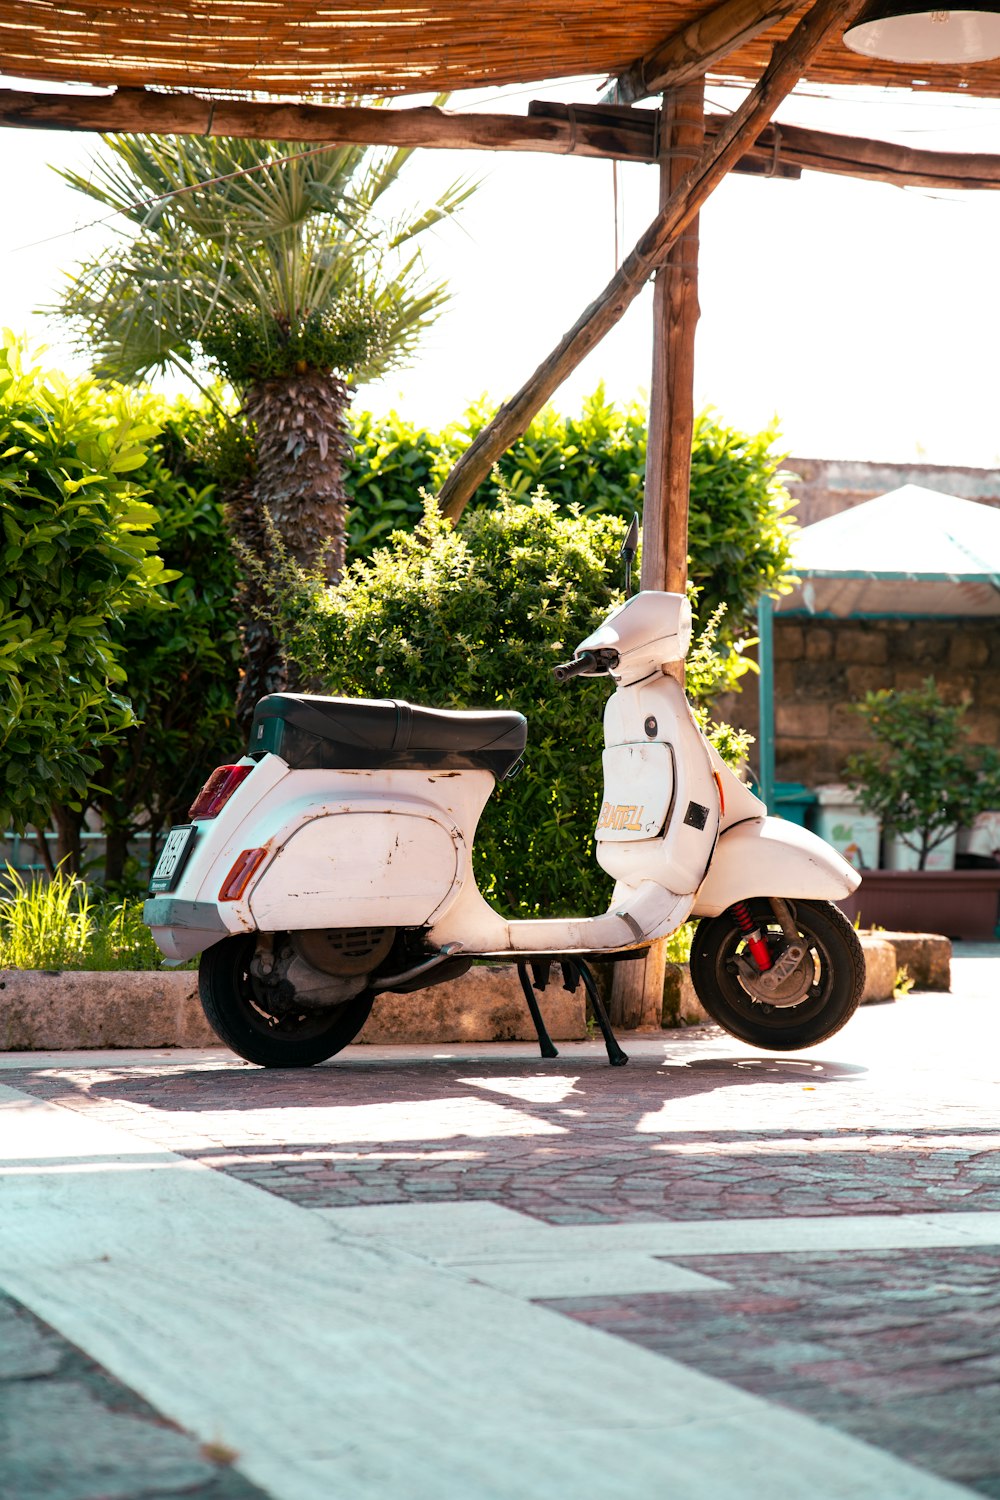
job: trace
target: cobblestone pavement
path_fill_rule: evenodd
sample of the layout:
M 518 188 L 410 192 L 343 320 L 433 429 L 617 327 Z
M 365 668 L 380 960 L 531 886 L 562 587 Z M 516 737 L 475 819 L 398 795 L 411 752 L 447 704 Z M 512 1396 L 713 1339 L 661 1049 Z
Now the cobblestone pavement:
M 568 1315 L 814 1417 L 989 1496 L 1000 1497 L 1000 1283 L 996 1248 L 957 1250 L 888 1251 L 850 1256 L 813 1254 L 691 1257 L 678 1262 L 727 1283 L 727 1292 L 702 1297 L 659 1294 L 621 1298 L 562 1299 L 552 1305 Z
M 171 1182 L 170 1251 L 182 1257 L 186 1193 L 226 1187 L 219 1211 L 274 1222 L 274 1236 L 340 1236 L 342 1258 L 376 1254 L 401 1286 L 413 1266 L 484 1297 L 517 1297 L 525 1335 L 576 1362 L 597 1348 L 609 1385 L 641 1387 L 694 1393 L 685 1433 L 706 1422 L 698 1462 L 685 1469 L 678 1436 L 664 1458 L 659 1430 L 617 1482 L 591 1461 L 589 1495 L 658 1495 L 732 1497 L 1000 1495 L 1000 1110 L 997 1103 L 1000 959 L 987 952 L 955 960 L 955 993 L 864 1009 L 836 1039 L 807 1053 L 769 1057 L 708 1028 L 628 1040 L 629 1068 L 609 1070 L 598 1045 L 562 1043 L 560 1059 L 543 1063 L 525 1046 L 350 1050 L 324 1067 L 297 1073 L 262 1072 L 220 1052 L 23 1056 L 0 1061 L 0 1120 L 53 1121 L 59 1145 L 1 1154 L 0 1191 L 55 1236 L 77 1216 L 100 1247 L 100 1213 L 86 1197 L 85 1171 L 109 1192 L 109 1221 L 127 1213 L 132 1178 L 154 1235 L 160 1185 Z M 134 1223 L 102 1255 L 75 1256 L 68 1241 L 35 1277 L 27 1239 L 6 1263 L 0 1237 L 0 1494 L 12 1500 L 121 1500 L 192 1495 L 204 1500 L 419 1497 L 570 1495 L 569 1470 L 519 1469 L 515 1455 L 476 1472 L 440 1452 L 397 1474 L 386 1455 L 320 1447 L 300 1471 L 268 1453 L 253 1460 L 254 1427 L 225 1410 L 213 1429 L 161 1370 L 151 1370 L 131 1334 L 120 1361 L 106 1311 L 135 1289 L 81 1281 L 94 1310 L 58 1287 L 94 1264 L 140 1254 Z M 703 1456 L 730 1407 L 744 1434 L 768 1429 L 797 1459 L 779 1480 L 763 1453 L 759 1487 L 748 1466 L 715 1471 Z M 792 1413 L 816 1423 L 827 1472 L 807 1476 L 809 1444 Z M 295 1351 L 275 1352 L 271 1381 L 294 1386 Z M 472 1296 L 468 1349 L 496 1309 Z M 247 1277 L 248 1319 L 267 1288 Z M 239 1237 L 220 1244 L 221 1255 L 239 1264 Z M 906 1461 L 878 1478 L 880 1453 Z M 85 1167 L 67 1168 L 77 1134 Z M 857 1487 L 870 1454 L 871 1489 Z M 503 1412 L 503 1371 L 493 1397 Z

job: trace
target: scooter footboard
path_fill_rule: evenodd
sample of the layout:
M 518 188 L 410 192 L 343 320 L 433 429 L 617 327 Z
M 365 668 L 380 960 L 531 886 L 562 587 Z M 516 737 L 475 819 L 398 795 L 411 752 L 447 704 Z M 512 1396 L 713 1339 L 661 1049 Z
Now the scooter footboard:
M 719 915 L 735 902 L 755 896 L 766 896 L 839 901 L 854 892 L 862 877 L 836 850 L 810 831 L 783 819 L 768 817 L 737 823 L 721 833 L 707 876 L 699 889 L 691 914 L 695 917 Z

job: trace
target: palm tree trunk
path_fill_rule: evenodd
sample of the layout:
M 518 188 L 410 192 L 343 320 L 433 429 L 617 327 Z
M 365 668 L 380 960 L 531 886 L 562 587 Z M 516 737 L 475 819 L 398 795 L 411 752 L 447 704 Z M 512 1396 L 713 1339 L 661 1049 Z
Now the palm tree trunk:
M 283 691 L 290 683 L 284 654 L 264 614 L 266 602 L 260 578 L 243 568 L 235 599 L 242 648 L 239 680 L 236 691 L 235 718 L 241 732 L 248 737 L 256 702 L 269 693 Z M 249 476 L 226 497 L 225 514 L 230 533 L 240 549 L 266 568 L 269 555 L 268 539 L 253 477 Z
M 256 470 L 254 479 L 228 501 L 227 513 L 233 534 L 266 568 L 271 554 L 264 516 L 270 516 L 291 556 L 306 570 L 321 567 L 328 581 L 335 582 L 343 571 L 346 554 L 346 521 L 349 499 L 344 483 L 345 463 L 351 451 L 345 418 L 351 394 L 338 376 L 310 371 L 291 377 L 274 377 L 249 388 L 243 408 L 256 429 Z M 244 656 L 236 713 L 240 727 L 247 731 L 258 698 L 293 685 L 294 674 L 264 614 L 260 586 L 252 577 L 244 577 L 239 599 Z
M 244 409 L 256 427 L 257 470 L 255 492 L 259 506 L 270 514 L 291 555 L 306 569 L 315 569 L 320 562 L 329 581 L 337 581 L 344 567 L 346 548 L 346 518 L 349 501 L 344 482 L 345 462 L 351 451 L 345 420 L 350 397 L 346 383 L 333 373 L 310 371 L 297 376 L 272 378 L 249 388 Z

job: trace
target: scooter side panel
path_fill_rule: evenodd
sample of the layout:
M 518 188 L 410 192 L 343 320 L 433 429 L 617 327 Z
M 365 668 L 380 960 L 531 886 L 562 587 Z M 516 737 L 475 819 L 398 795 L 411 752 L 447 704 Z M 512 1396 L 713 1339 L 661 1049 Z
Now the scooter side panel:
M 279 849 L 250 893 L 249 904 L 254 924 L 263 931 L 372 926 L 423 926 L 459 892 L 470 863 L 460 831 L 453 825 L 449 828 L 426 813 L 356 808 L 313 818 L 295 830 Z
M 469 849 L 480 813 L 495 782 L 489 772 L 355 771 L 291 770 L 279 755 L 265 755 L 216 818 L 201 823 L 195 849 L 174 891 L 146 902 L 145 917 L 161 950 L 169 959 L 187 959 L 227 935 L 254 931 L 258 926 L 250 902 L 273 861 L 299 830 L 318 818 L 343 814 L 347 824 L 356 811 L 378 815 L 388 812 L 436 818 L 446 829 L 457 828 L 460 846 Z M 270 857 L 247 892 L 238 901 L 219 901 L 219 891 L 242 851 L 267 847 Z M 298 926 L 348 926 L 354 923 L 338 910 L 339 885 L 329 887 L 321 921 L 298 921 Z M 423 909 L 418 926 L 460 890 L 460 883 Z M 395 925 L 397 919 L 382 918 L 377 924 L 358 918 L 358 925 Z M 351 847 L 352 863 L 362 846 Z M 454 850 L 449 868 L 455 869 Z
M 742 822 L 725 830 L 719 839 L 709 871 L 698 892 L 691 914 L 696 917 L 719 915 L 735 902 L 756 896 L 766 896 L 838 901 L 854 892 L 862 877 L 833 848 L 809 831 L 783 819 L 768 817 Z

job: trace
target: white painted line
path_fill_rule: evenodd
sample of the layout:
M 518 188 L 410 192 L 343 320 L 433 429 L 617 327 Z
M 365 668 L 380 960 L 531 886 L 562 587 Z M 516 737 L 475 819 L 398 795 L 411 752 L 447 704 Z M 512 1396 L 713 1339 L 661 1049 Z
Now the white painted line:
M 202 1439 L 224 1442 L 239 1452 L 238 1467 L 276 1500 L 546 1500 L 580 1495 L 593 1500 L 888 1500 L 967 1500 L 970 1493 L 846 1436 L 642 1349 L 386 1245 L 337 1234 L 330 1220 L 189 1160 L 144 1171 L 136 1162 L 144 1153 L 126 1132 L 0 1086 L 0 1141 L 8 1162 L 42 1162 L 57 1170 L 9 1175 L 0 1184 L 0 1285 L 168 1416 Z M 134 1170 L 88 1171 L 100 1162 L 131 1163 Z
M 543 1258 L 532 1257 L 495 1259 L 487 1255 L 475 1260 L 449 1262 L 450 1268 L 479 1282 L 527 1299 L 552 1299 L 626 1293 L 682 1293 L 723 1290 L 726 1283 L 641 1253 L 613 1252 L 605 1256 L 568 1257 L 560 1254 Z
M 439 1265 L 460 1265 L 470 1270 L 479 1261 L 490 1264 L 528 1260 L 593 1258 L 599 1262 L 614 1255 L 681 1258 L 693 1256 L 803 1252 L 839 1252 L 1000 1245 L 1000 1212 L 938 1212 L 927 1214 L 787 1217 L 760 1219 L 716 1219 L 696 1221 L 632 1221 L 618 1224 L 550 1225 L 497 1204 L 378 1205 L 314 1211 L 340 1232 L 387 1244 L 405 1245 L 409 1251 Z M 601 1291 L 640 1289 L 615 1285 L 610 1276 Z

